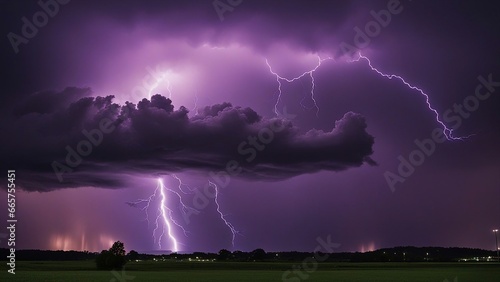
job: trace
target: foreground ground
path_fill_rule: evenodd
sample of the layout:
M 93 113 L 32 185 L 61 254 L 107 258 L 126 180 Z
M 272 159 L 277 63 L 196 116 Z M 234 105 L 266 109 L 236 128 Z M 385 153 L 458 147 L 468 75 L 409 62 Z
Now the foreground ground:
M 224 262 L 129 262 L 123 272 L 96 271 L 93 260 L 82 262 L 18 262 L 15 275 L 8 274 L 6 265 L 2 264 L 2 272 L 0 276 L 0 281 L 67 281 L 71 282 L 88 281 L 107 281 L 111 282 L 130 281 L 138 282 L 143 281 L 208 281 L 212 282 L 223 281 L 249 281 L 253 282 L 262 281 L 335 281 L 356 282 L 360 281 L 385 282 L 397 281 L 420 282 L 435 282 L 500 281 L 500 264 L 496 263 L 320 263 L 315 271 L 305 272 L 300 263 L 291 263 L 271 262 L 267 263 L 251 262 L 242 263 Z M 293 271 L 300 267 L 300 274 L 290 273 L 284 276 L 285 271 Z M 315 266 L 311 264 L 311 268 Z

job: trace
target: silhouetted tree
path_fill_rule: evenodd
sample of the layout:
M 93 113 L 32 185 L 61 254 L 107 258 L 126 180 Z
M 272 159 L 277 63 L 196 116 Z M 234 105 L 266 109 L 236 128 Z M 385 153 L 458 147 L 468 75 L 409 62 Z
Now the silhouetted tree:
M 109 250 L 103 250 L 96 258 L 96 265 L 98 269 L 115 270 L 121 270 L 126 262 L 124 245 L 121 241 L 116 241 Z
M 120 256 L 125 256 L 126 253 L 124 248 L 124 244 L 122 242 L 118 241 L 116 241 L 109 250 L 113 255 Z
M 266 253 L 263 249 L 259 248 L 251 252 L 251 259 L 257 261 L 259 261 L 265 259 L 266 255 Z

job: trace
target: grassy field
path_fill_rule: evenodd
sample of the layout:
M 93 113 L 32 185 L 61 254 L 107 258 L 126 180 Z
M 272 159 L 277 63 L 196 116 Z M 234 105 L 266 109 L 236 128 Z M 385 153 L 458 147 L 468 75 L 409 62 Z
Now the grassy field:
M 359 282 L 363 281 L 386 282 L 398 281 L 419 282 L 441 282 L 445 281 L 452 282 L 457 281 L 461 282 L 472 281 L 496 282 L 500 281 L 500 264 L 488 263 L 320 263 L 316 271 L 308 273 L 301 268 L 303 280 L 299 275 L 292 273 L 285 277 L 289 280 L 282 280 L 283 273 L 288 270 L 293 271 L 299 263 L 267 263 L 205 262 L 130 262 L 125 266 L 125 272 L 96 271 L 93 260 L 83 262 L 18 262 L 15 275 L 8 274 L 5 263 L 0 274 L 0 281 L 32 281 L 36 282 L 51 281 L 77 282 L 82 281 L 112 281 L 116 282 L 125 281 L 152 281 L 239 281 L 243 282 L 278 281 L 332 281 Z

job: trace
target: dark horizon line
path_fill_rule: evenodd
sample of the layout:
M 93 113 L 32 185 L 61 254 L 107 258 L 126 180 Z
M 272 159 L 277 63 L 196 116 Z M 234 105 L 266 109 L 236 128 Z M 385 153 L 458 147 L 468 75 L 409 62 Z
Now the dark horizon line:
M 398 246 L 381 248 L 370 251 L 360 252 L 362 251 L 351 251 L 329 252 L 320 252 L 318 253 L 331 254 L 354 253 L 367 253 L 381 251 L 386 250 L 406 248 L 421 249 L 462 249 L 484 251 L 488 251 L 495 252 L 496 250 L 483 249 L 479 248 L 469 247 L 454 247 L 432 246 L 428 246 L 420 247 L 408 245 L 406 246 Z M 216 254 L 219 252 L 206 252 L 202 251 L 182 252 L 173 252 L 170 250 L 151 250 L 144 252 L 145 251 L 138 252 L 139 254 L 150 255 L 161 255 L 158 253 L 166 252 L 170 252 L 163 254 L 170 255 L 175 253 L 184 255 L 189 254 L 199 253 L 210 254 Z M 77 250 L 63 250 L 41 249 L 16 249 L 16 252 L 21 251 L 32 251 L 55 252 L 72 252 L 91 253 L 95 253 L 97 254 L 104 250 L 99 251 Z M 267 251 L 262 248 L 257 248 L 253 250 L 249 251 L 235 250 L 233 251 L 223 248 L 219 250 L 226 250 L 232 253 L 237 252 L 250 253 L 256 250 L 261 249 L 268 253 L 289 253 L 293 252 L 300 253 L 316 253 L 313 251 L 299 251 L 295 250 L 281 251 Z M 4 248 L 0 248 L 0 252 L 9 250 L 9 248 Z M 130 249 L 129 251 L 137 251 L 134 249 Z

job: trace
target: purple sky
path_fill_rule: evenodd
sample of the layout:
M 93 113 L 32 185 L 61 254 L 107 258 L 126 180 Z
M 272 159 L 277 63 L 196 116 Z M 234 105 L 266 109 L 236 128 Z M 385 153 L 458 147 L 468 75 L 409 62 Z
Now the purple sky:
M 171 222 L 172 233 L 179 242 L 179 251 L 253 250 L 260 247 L 268 251 L 314 251 L 317 237 L 330 238 L 341 245 L 338 251 L 364 251 L 401 245 L 494 248 L 493 228 L 500 228 L 500 113 L 500 69 L 498 64 L 500 7 L 489 2 L 423 1 L 306 1 L 244 1 L 219 16 L 211 1 L 71 1 L 60 8 L 36 34 L 14 48 L 9 39 L 13 34 L 23 36 L 23 16 L 32 22 L 34 14 L 42 10 L 37 1 L 1 1 L 2 63 L 2 94 L 0 98 L 1 170 L 16 169 L 18 226 L 17 231 L 18 248 L 55 249 L 100 251 L 118 239 L 124 242 L 127 250 L 150 251 L 160 249 L 154 219 L 162 196 L 152 198 L 148 225 L 142 203 L 129 204 L 153 195 L 159 176 L 167 188 L 177 191 L 186 205 L 198 211 L 187 215 L 181 211 L 177 195 L 167 190 L 166 207 L 188 234 Z M 396 79 L 389 80 L 372 71 L 366 61 L 348 62 L 356 57 L 341 51 L 347 42 L 370 59 L 374 67 L 389 74 L 397 74 L 429 94 L 429 101 L 448 128 L 455 127 L 454 136 L 472 136 L 465 140 L 440 142 L 436 147 L 403 182 L 387 184 L 388 171 L 397 175 L 401 157 L 407 160 L 419 149 L 414 140 L 432 139 L 433 129 L 441 127 L 422 95 Z M 81 162 L 58 178 L 53 169 L 54 162 L 66 164 L 67 147 L 76 148 L 87 132 L 100 128 L 104 119 L 113 127 Z M 357 31 L 374 22 L 374 13 L 396 6 L 398 11 L 365 45 L 356 45 Z M 282 95 L 278 97 L 278 82 L 266 63 L 266 58 L 276 73 L 289 79 L 316 68 L 319 57 L 325 59 L 313 74 L 315 87 L 312 97 L 310 74 L 290 83 L 280 79 Z M 232 233 L 219 215 L 208 180 L 219 185 L 218 203 L 225 218 L 240 232 L 231 246 Z M 242 171 L 226 185 L 213 175 L 225 170 L 227 163 L 237 163 Z M 6 178 L 1 178 L 1 221 L 7 218 Z M 263 148 L 250 150 L 249 137 L 270 138 Z M 151 73 L 166 75 L 153 89 Z M 172 240 L 163 236 L 161 249 L 173 249 Z M 180 186 L 173 173 L 189 186 Z M 462 104 L 465 113 L 453 112 Z

